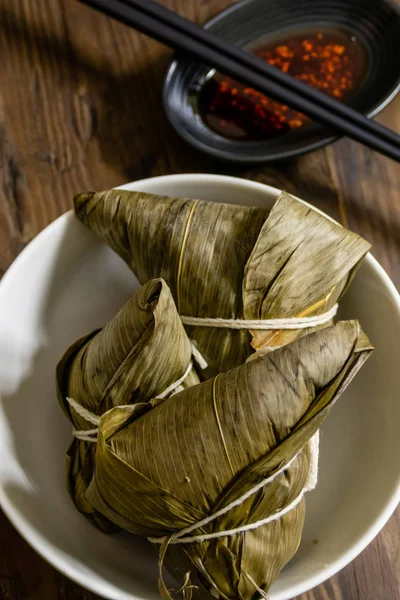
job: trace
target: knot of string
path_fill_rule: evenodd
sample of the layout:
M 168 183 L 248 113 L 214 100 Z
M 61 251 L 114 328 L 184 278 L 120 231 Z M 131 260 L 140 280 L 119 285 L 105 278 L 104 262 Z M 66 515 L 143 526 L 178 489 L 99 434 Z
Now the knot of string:
M 181 315 L 180 317 L 183 324 L 189 326 L 198 326 L 220 328 L 258 330 L 303 329 L 317 326 L 325 324 L 335 317 L 338 309 L 338 304 L 335 304 L 332 308 L 322 314 L 308 317 L 295 317 L 285 318 L 252 320 L 240 319 L 204 318 Z
M 82 406 L 71 397 L 66 397 L 66 400 L 71 408 L 81 417 L 88 422 L 96 426 L 95 428 L 79 430 L 74 428 L 72 429 L 73 437 L 79 440 L 89 442 L 96 443 L 99 429 L 100 417 Z M 193 361 L 190 362 L 185 372 L 181 377 L 166 388 L 163 392 L 156 396 L 156 399 L 162 400 L 170 395 L 177 393 L 183 389 L 182 384 L 193 369 Z M 201 369 L 207 368 L 208 364 L 193 342 L 191 342 L 191 352 L 193 359 Z

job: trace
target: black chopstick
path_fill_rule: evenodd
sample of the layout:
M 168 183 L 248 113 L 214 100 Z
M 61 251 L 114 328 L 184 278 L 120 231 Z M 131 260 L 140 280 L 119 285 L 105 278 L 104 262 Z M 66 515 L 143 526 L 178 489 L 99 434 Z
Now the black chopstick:
M 214 34 L 200 28 L 149 0 L 81 0 L 86 4 L 141 31 L 171 47 L 184 51 L 227 74 L 292 107 L 340 133 L 348 136 L 400 162 L 400 137 L 346 106 L 313 90 L 318 96 L 318 102 L 304 95 L 301 89 L 304 85 L 290 77 L 291 89 L 271 77 L 263 71 L 267 66 L 265 62 L 239 48 L 235 47 L 220 39 Z M 331 106 L 325 107 L 326 98 L 335 106 L 339 105 L 341 110 L 337 113 Z M 193 33 L 192 26 L 208 37 Z M 357 121 L 352 120 L 352 113 L 357 114 Z M 182 24 L 182 20 L 188 26 L 186 31 Z M 299 92 L 293 81 L 301 87 Z M 390 132 L 390 139 L 386 138 L 386 132 Z M 373 122 L 373 132 L 369 127 Z M 169 13 L 168 19 L 165 18 L 165 13 Z M 312 89 L 306 86 L 307 90 Z

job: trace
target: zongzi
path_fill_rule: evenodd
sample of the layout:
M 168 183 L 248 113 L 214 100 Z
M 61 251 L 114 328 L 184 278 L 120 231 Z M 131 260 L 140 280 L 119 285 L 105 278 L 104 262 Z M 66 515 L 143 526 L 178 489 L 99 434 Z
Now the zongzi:
M 98 235 L 126 261 L 142 284 L 155 277 L 163 277 L 169 285 L 184 323 L 193 318 L 203 320 L 195 325 L 186 325 L 189 337 L 194 340 L 210 367 L 202 373 L 205 379 L 245 362 L 254 349 L 261 353 L 284 345 L 311 330 L 298 328 L 269 330 L 230 329 L 240 320 L 262 320 L 327 316 L 321 323 L 327 324 L 361 260 L 368 250 L 369 244 L 363 239 L 286 193 L 282 193 L 270 211 L 266 209 L 154 195 L 141 192 L 113 190 L 99 193 L 84 193 L 75 197 L 75 211 L 79 219 Z M 226 319 L 236 322 L 223 328 L 217 328 L 205 320 Z
M 357 321 L 347 321 L 313 332 L 285 346 L 172 396 L 153 408 L 148 404 L 115 408 L 104 414 L 100 421 L 96 458 L 96 469 L 87 492 L 88 499 L 102 514 L 121 527 L 136 534 L 150 537 L 160 548 L 160 564 L 164 563 L 190 596 L 192 592 L 199 598 L 213 597 L 228 600 L 248 600 L 266 593 L 284 565 L 293 557 L 299 545 L 305 516 L 304 493 L 307 488 L 312 457 L 309 442 L 321 425 L 333 405 L 373 349 Z M 161 577 L 160 589 L 164 596 L 170 597 Z
M 163 280 L 157 279 L 149 282 L 132 297 L 103 329 L 95 331 L 75 342 L 66 352 L 57 366 L 56 377 L 58 400 L 74 426 L 75 436 L 67 455 L 68 488 L 77 508 L 93 520 L 98 527 L 106 531 L 111 529 L 109 521 L 95 511 L 85 495 L 87 487 L 92 477 L 94 466 L 95 447 L 93 431 L 99 416 L 111 408 L 121 405 L 141 404 L 164 394 L 175 381 L 184 388 L 200 382 L 191 360 L 192 348 L 178 315 L 169 288 Z

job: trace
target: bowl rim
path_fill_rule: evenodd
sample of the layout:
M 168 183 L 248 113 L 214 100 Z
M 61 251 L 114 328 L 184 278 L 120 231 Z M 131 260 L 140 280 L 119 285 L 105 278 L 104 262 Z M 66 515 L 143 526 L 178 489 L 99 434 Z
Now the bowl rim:
M 11 503 L 0 485 L 0 506 L 6 516 L 25 541 L 46 561 L 77 584 L 109 600 L 132 600 L 132 594 L 120 591 L 116 592 L 114 588 L 106 589 L 102 583 L 88 573 L 83 573 L 71 562 L 66 561 L 58 548 L 36 529 L 26 516 Z M 356 558 L 378 534 L 392 515 L 400 501 L 400 470 L 397 485 L 388 498 L 384 508 L 374 522 L 354 543 L 350 548 L 331 563 L 316 570 L 314 575 L 292 585 L 285 590 L 274 594 L 274 600 L 287 600 L 306 592 L 330 578 Z M 132 189 L 145 183 L 181 182 L 186 181 L 196 186 L 204 182 L 242 187 L 244 191 L 251 189 L 277 196 L 282 190 L 269 185 L 237 177 L 209 174 L 188 173 L 151 177 L 120 185 L 117 189 Z M 0 299 L 5 289 L 11 285 L 18 273 L 19 266 L 28 259 L 33 251 L 57 230 L 75 218 L 73 210 L 69 210 L 51 223 L 36 236 L 22 251 L 10 266 L 0 282 Z M 379 277 L 398 312 L 400 321 L 400 296 L 395 286 L 386 272 L 372 254 L 368 252 L 364 261 Z M 302 199 L 298 200 L 333 221 L 331 217 Z
M 171 82 L 175 72 L 179 67 L 183 53 L 175 52 L 167 67 L 162 86 L 162 101 L 165 113 L 170 124 L 179 135 L 183 139 L 193 147 L 205 153 L 227 162 L 245 165 L 279 161 L 308 153 L 328 145 L 346 136 L 340 135 L 327 136 L 315 142 L 307 143 L 298 148 L 284 150 L 256 157 L 252 155 L 245 155 L 233 150 L 215 148 L 210 140 L 209 144 L 192 135 L 180 122 L 176 117 L 176 111 L 169 105 L 169 92 L 171 88 Z M 201 25 L 206 29 L 212 28 L 217 23 L 233 12 L 254 2 L 256 0 L 241 0 L 219 11 Z M 400 91 L 400 73 L 397 82 L 387 94 L 370 110 L 363 114 L 371 119 L 380 113 L 385 107 L 389 105 Z M 390 6 L 400 18 L 400 6 L 393 0 L 378 0 L 383 4 Z

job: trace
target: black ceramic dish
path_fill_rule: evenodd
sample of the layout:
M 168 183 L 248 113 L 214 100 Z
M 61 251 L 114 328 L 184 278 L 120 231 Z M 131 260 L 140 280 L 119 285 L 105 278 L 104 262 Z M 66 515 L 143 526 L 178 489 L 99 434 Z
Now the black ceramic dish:
M 322 27 L 338 28 L 349 32 L 362 42 L 367 53 L 368 63 L 364 80 L 360 87 L 349 99 L 348 104 L 371 117 L 384 108 L 400 89 L 400 10 L 389 0 L 244 0 L 231 6 L 203 26 L 230 42 L 243 47 L 251 46 L 259 40 L 267 40 L 278 33 Z M 252 163 L 276 160 L 298 155 L 316 149 L 337 139 L 330 130 L 316 123 L 276 138 L 257 141 L 234 141 L 218 135 L 205 125 L 199 113 L 198 94 L 204 82 L 210 75 L 210 67 L 196 62 L 181 54 L 177 54 L 170 65 L 164 83 L 163 100 L 166 113 L 172 125 L 185 140 L 197 148 L 221 159 L 239 163 Z

